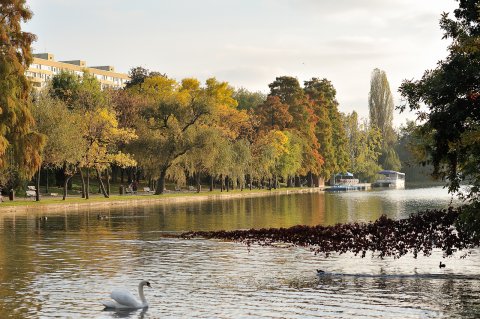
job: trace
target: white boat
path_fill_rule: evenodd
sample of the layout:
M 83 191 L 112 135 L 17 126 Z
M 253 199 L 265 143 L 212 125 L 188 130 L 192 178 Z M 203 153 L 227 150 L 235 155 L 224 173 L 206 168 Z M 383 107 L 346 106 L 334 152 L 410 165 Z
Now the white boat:
M 359 179 L 355 178 L 353 174 L 349 172 L 345 172 L 347 173 L 339 173 L 335 175 L 334 174 L 334 178 L 333 185 L 336 186 L 340 185 L 342 186 L 346 186 L 344 185 L 350 186 L 359 184 Z
M 372 186 L 375 187 L 383 187 L 400 188 L 404 188 L 405 186 L 405 173 L 389 170 L 383 170 L 377 173 L 384 176 L 382 178 L 377 180 Z

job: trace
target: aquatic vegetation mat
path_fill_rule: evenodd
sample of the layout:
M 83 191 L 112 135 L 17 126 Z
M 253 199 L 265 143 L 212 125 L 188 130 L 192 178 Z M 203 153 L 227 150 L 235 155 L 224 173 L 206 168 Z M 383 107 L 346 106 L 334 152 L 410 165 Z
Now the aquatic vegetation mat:
M 349 223 L 330 226 L 295 226 L 288 228 L 280 228 L 258 229 L 227 231 L 200 231 L 183 233 L 180 237 L 188 239 L 200 237 L 210 239 L 220 239 L 240 242 L 249 245 L 256 244 L 270 246 L 280 243 L 285 243 L 297 246 L 308 247 L 314 252 L 328 257 L 332 253 L 341 253 L 351 252 L 364 258 L 368 252 L 380 258 L 388 256 L 398 258 L 411 252 L 415 258 L 420 254 L 430 255 L 433 249 L 441 249 L 445 256 L 450 256 L 455 252 L 479 246 L 479 240 L 469 234 L 454 227 L 462 209 L 449 208 L 442 210 L 430 210 L 413 214 L 405 219 L 396 220 L 388 218 L 384 215 L 374 222 L 364 223 Z

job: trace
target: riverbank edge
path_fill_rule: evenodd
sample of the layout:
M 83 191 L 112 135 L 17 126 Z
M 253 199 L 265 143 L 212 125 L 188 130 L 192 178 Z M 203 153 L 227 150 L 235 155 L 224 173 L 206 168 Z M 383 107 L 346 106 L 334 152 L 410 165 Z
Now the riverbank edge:
M 0 205 L 0 214 L 13 213 L 44 213 L 79 210 L 86 209 L 90 210 L 95 209 L 102 209 L 123 206 L 143 206 L 155 204 L 165 204 L 180 203 L 195 202 L 211 200 L 224 200 L 242 198 L 249 198 L 280 195 L 323 192 L 324 188 L 298 188 L 296 189 L 283 189 L 259 191 L 252 192 L 248 190 L 238 191 L 224 192 L 220 194 L 216 194 L 200 193 L 171 196 L 165 195 L 151 195 L 134 197 L 130 197 L 123 199 L 114 199 L 110 200 L 102 198 L 99 201 L 94 198 L 81 203 L 77 202 L 71 203 L 67 202 L 57 203 L 28 202 L 24 204 L 5 206 Z

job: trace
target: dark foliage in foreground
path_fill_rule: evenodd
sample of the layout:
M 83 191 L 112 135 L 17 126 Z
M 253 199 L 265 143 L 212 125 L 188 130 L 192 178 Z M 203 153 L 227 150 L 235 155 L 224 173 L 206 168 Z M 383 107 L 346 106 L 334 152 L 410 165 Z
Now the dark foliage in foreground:
M 296 226 L 289 228 L 278 228 L 228 231 L 188 232 L 181 235 L 182 238 L 188 238 L 201 237 L 211 239 L 231 240 L 248 244 L 272 245 L 276 243 L 287 243 L 297 246 L 308 247 L 316 253 L 328 256 L 332 253 L 341 253 L 351 252 L 364 258 L 368 250 L 378 257 L 392 256 L 398 258 L 408 253 L 412 253 L 415 258 L 420 252 L 427 256 L 431 254 L 433 248 L 441 248 L 445 256 L 449 256 L 457 251 L 475 247 L 479 245 L 479 241 L 463 232 L 456 229 L 455 225 L 460 213 L 459 209 L 450 208 L 445 210 L 430 210 L 412 215 L 408 218 L 400 220 L 393 220 L 383 215 L 378 220 L 368 223 L 359 223 L 339 224 L 332 226 Z

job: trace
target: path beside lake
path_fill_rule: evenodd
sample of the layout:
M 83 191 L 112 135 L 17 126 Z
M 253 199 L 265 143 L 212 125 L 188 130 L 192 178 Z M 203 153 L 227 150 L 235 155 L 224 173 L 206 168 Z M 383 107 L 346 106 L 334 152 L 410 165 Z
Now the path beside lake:
M 161 195 L 146 194 L 130 195 L 114 195 L 109 198 L 97 196 L 92 197 L 88 200 L 76 197 L 68 198 L 64 201 L 60 198 L 45 198 L 38 202 L 31 200 L 17 200 L 12 202 L 6 201 L 0 203 L 0 213 L 45 213 L 85 209 L 104 209 L 110 207 L 137 205 L 145 205 L 163 203 L 180 203 L 213 200 L 226 200 L 230 199 L 292 194 L 320 192 L 325 190 L 322 188 L 294 188 L 290 189 L 284 188 L 279 189 L 265 190 L 240 190 L 205 192 L 174 192 Z

